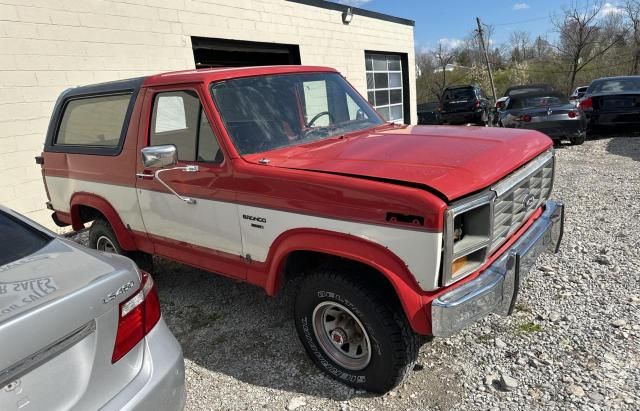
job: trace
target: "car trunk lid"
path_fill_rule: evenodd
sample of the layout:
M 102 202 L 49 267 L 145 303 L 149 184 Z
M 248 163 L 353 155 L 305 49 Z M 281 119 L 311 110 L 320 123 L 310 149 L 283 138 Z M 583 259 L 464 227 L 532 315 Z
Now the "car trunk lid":
M 629 93 L 595 95 L 591 97 L 594 111 L 596 110 L 603 113 L 610 112 L 614 112 L 632 110 L 640 110 L 640 92 L 627 92 Z
M 95 251 L 85 249 L 67 240 L 55 238 L 43 248 L 32 254 L 0 267 L 0 344 L 2 351 L 0 358 L 0 387 L 21 386 L 18 391 L 5 388 L 0 394 L 0 409 L 12 408 L 27 401 L 37 408 L 68 408 L 89 397 L 94 399 L 113 395 L 131 380 L 140 367 L 139 353 L 131 356 L 116 369 L 110 363 L 117 325 L 119 303 L 135 293 L 140 285 L 139 274 L 130 260 L 114 255 L 102 255 Z M 120 376 L 115 384 L 104 384 L 100 389 L 101 393 L 92 391 L 89 382 L 96 379 L 104 379 L 114 373 Z

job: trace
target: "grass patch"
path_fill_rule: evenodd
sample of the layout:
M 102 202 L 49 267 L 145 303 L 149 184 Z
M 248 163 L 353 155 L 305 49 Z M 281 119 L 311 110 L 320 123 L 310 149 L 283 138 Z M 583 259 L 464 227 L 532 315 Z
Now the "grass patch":
M 542 331 L 542 327 L 538 324 L 536 324 L 532 322 L 528 322 L 520 324 L 517 327 L 517 332 L 521 334 L 535 333 L 538 332 Z
M 515 310 L 520 312 L 531 313 L 532 311 L 532 309 L 526 305 L 524 304 L 516 304 L 514 308 L 515 308 Z

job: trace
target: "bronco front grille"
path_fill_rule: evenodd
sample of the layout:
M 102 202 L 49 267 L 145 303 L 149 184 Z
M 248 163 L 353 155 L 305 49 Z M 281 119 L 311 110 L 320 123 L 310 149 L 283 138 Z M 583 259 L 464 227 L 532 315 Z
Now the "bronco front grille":
M 465 277 L 484 264 L 489 256 L 505 243 L 549 197 L 552 189 L 554 173 L 554 153 L 550 149 L 506 177 L 487 190 L 454 203 L 446 210 L 444 231 L 443 254 L 442 285 L 446 286 Z
M 521 227 L 540 205 L 548 199 L 552 190 L 554 173 L 554 157 L 552 152 L 547 152 L 492 187 L 497 196 L 494 201 L 493 208 L 493 215 L 492 238 L 490 252 L 492 252 L 502 244 L 517 230 Z

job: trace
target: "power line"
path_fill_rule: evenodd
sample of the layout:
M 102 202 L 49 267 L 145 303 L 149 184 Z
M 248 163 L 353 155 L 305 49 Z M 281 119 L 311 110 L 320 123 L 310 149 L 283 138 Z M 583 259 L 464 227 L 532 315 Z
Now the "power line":
M 502 26 L 517 25 L 525 23 L 533 22 L 537 21 L 546 20 L 550 18 L 550 16 L 544 16 L 546 17 L 533 18 L 525 20 L 518 21 L 505 23 L 488 23 L 492 26 Z

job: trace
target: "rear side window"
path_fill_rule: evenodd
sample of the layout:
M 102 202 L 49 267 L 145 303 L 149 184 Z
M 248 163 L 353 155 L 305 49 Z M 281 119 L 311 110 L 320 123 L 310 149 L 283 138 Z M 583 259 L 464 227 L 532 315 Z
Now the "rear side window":
M 0 211 L 0 267 L 34 253 L 42 248 L 53 239 L 46 234 L 33 228 L 8 214 Z
M 121 137 L 125 119 L 131 98 L 131 93 L 117 95 L 101 96 L 70 100 L 66 105 L 60 124 L 54 145 L 73 146 L 81 146 L 111 148 L 118 147 Z

